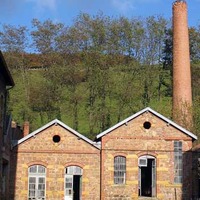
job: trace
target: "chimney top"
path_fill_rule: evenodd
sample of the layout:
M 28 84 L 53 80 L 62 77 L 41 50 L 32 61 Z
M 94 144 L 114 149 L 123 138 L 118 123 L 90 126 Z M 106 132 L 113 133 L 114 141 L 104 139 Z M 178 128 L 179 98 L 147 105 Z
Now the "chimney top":
M 24 137 L 28 135 L 29 134 L 30 126 L 28 121 L 25 121 L 23 127 L 23 133 Z
M 186 0 L 177 0 L 173 3 L 180 2 L 186 2 Z
M 181 5 L 179 4 L 186 4 L 188 3 L 184 0 L 176 0 L 175 2 L 174 0 L 173 6 L 176 6 L 177 4 Z

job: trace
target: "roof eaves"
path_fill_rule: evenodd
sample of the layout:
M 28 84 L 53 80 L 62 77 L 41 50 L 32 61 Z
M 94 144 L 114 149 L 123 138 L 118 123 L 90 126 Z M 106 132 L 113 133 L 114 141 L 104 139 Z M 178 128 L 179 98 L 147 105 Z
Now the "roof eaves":
M 144 109 L 131 116 L 120 122 L 103 132 L 96 136 L 97 140 L 98 139 L 112 131 L 122 125 L 135 118 L 145 112 L 150 112 L 173 126 L 186 134 L 196 140 L 197 140 L 197 136 L 192 133 L 189 131 L 185 129 L 169 119 L 160 114 L 149 107 L 148 107 Z
M 79 133 L 75 130 L 68 126 L 62 122 L 58 120 L 57 119 L 58 124 L 59 124 L 65 128 L 67 129 L 78 137 L 82 139 L 95 147 L 99 149 L 98 145 L 94 142 L 88 138 Z
M 18 141 L 14 141 L 12 147 L 14 147 L 22 143 L 28 139 L 35 136 L 35 135 L 51 126 L 54 124 L 58 124 L 60 125 L 74 134 L 78 137 L 82 139 L 93 146 L 99 149 L 100 149 L 99 145 L 94 142 L 86 137 L 82 135 L 62 122 L 60 120 L 56 119 L 52 121 L 43 126 L 35 131 L 31 133 L 19 140 Z
M 158 113 L 150 108 L 149 107 L 149 111 L 156 115 L 158 117 L 162 119 L 171 125 L 183 132 L 194 139 L 197 140 L 197 136 L 195 135 L 191 132 L 187 130 L 171 120 Z
M 35 136 L 35 135 L 49 127 L 54 124 L 58 122 L 57 121 L 56 119 L 52 121 L 43 126 L 29 134 L 21 139 L 14 142 L 13 143 L 12 147 L 14 147 L 22 143 L 28 139 Z
M 125 124 L 129 121 L 135 118 L 145 112 L 148 111 L 149 107 L 146 108 L 134 114 L 120 122 L 110 128 L 103 132 L 97 135 L 96 138 L 98 139 L 110 132 L 124 124 Z

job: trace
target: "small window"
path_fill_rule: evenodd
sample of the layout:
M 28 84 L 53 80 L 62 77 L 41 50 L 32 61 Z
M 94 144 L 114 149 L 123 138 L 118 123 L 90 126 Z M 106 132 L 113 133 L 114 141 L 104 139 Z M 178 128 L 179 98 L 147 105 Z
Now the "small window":
M 147 121 L 145 123 L 144 121 L 143 127 L 146 129 L 150 129 L 151 127 L 151 123 Z
M 60 136 L 58 135 L 54 135 L 53 138 L 53 142 L 55 143 L 59 143 L 60 141 Z
M 114 159 L 114 184 L 125 184 L 126 172 L 126 158 L 122 156 L 116 156 Z

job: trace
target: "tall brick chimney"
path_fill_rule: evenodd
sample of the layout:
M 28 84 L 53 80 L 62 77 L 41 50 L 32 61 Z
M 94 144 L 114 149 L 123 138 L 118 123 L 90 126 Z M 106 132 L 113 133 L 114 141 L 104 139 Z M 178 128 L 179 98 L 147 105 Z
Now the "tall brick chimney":
M 190 61 L 189 44 L 189 33 L 188 29 L 187 8 L 187 3 L 182 0 L 178 0 L 173 3 L 173 120 L 182 126 L 190 130 L 192 127 L 192 98 L 191 77 Z

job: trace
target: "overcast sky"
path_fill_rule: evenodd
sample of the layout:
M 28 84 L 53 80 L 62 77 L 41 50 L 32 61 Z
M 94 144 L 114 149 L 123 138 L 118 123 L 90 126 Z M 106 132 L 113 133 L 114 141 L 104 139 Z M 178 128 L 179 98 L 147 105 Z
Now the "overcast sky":
M 42 21 L 49 19 L 53 20 L 55 22 L 60 22 L 64 23 L 68 25 L 72 24 L 75 17 L 81 12 L 85 12 L 95 16 L 101 10 L 105 15 L 114 16 L 125 16 L 129 18 L 137 16 L 141 16 L 145 17 L 153 15 L 161 15 L 166 18 L 170 20 L 172 13 L 172 4 L 175 0 L 0 0 L 0 25 L 4 24 L 19 25 L 23 25 L 31 27 L 31 21 L 34 17 Z M 196 26 L 200 24 L 200 0 L 187 0 L 188 6 L 188 12 L 189 26 Z

